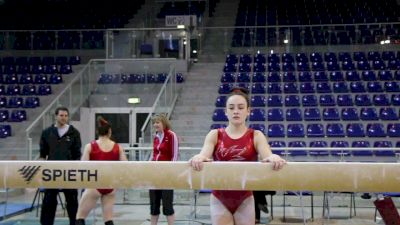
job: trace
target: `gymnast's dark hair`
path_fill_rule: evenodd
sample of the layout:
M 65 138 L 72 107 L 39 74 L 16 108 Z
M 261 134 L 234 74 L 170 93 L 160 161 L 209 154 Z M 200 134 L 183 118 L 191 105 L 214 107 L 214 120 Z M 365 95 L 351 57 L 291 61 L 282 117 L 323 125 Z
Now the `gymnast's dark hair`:
M 97 128 L 97 132 L 99 136 L 103 136 L 108 134 L 110 129 L 111 129 L 111 126 L 108 121 L 107 121 L 102 117 L 101 116 L 97 118 L 97 123 L 98 127 Z
M 248 108 L 250 105 L 250 103 L 248 95 L 248 90 L 246 88 L 240 87 L 233 87 L 231 90 L 230 94 L 227 99 L 228 99 L 232 96 L 237 95 L 241 96 L 246 100 L 247 106 Z

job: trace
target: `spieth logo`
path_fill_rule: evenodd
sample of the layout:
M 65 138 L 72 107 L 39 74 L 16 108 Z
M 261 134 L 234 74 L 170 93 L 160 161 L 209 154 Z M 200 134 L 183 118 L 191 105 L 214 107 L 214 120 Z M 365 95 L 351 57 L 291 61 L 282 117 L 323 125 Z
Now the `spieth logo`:
M 39 170 L 41 166 L 23 166 L 22 168 L 18 170 L 18 171 L 24 179 L 27 184 L 29 184 L 30 183 L 32 179 L 36 174 Z

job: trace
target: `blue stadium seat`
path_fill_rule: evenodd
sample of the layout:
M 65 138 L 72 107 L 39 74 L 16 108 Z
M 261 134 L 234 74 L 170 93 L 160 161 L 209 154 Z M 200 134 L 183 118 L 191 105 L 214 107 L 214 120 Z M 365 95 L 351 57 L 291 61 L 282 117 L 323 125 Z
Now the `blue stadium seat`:
M 373 154 L 374 153 L 370 150 L 352 150 L 353 157 L 354 156 L 372 156 Z M 370 143 L 367 141 L 353 141 L 352 143 L 352 147 L 361 148 L 368 148 L 370 147 Z
M 320 106 L 335 106 L 336 104 L 335 102 L 335 98 L 331 95 L 327 94 L 329 95 L 320 95 L 320 97 L 319 102 Z
M 330 71 L 339 71 L 341 70 L 339 65 L 337 61 L 327 61 L 327 70 Z M 332 76 L 331 79 L 332 81 Z
M 301 121 L 303 120 L 302 115 L 302 113 L 300 109 L 298 108 L 291 108 L 286 110 L 286 121 Z
M 267 113 L 268 115 L 267 120 L 270 121 L 283 121 L 284 119 L 283 114 L 283 110 L 280 108 L 271 108 L 273 109 L 268 109 L 268 113 Z
M 4 122 L 8 121 L 9 115 L 9 111 L 7 110 L 0 110 L 0 122 Z
M 266 131 L 265 125 L 263 124 L 250 124 L 249 127 L 250 128 L 252 129 L 261 131 L 264 135 Z
M 374 148 L 392 148 L 393 146 L 391 141 L 375 141 L 374 144 Z M 393 157 L 395 156 L 395 152 L 392 150 L 375 150 L 374 152 L 376 156 L 386 156 Z
M 387 135 L 390 137 L 400 137 L 400 123 L 391 123 L 393 124 L 388 124 L 387 127 Z
M 226 72 L 222 74 L 220 81 L 223 83 L 234 83 L 236 80 L 235 73 L 227 72 Z
M 47 75 L 43 74 L 36 74 L 34 78 L 34 84 L 47 84 L 48 82 L 48 80 Z
M 391 70 L 399 70 L 400 68 L 400 59 L 391 59 L 393 60 L 389 60 L 388 63 L 387 68 Z
M 304 127 L 303 124 L 288 124 L 287 131 L 287 137 L 291 137 L 289 138 L 296 137 L 304 137 L 305 135 Z
M 346 128 L 347 136 L 350 137 L 365 137 L 365 133 L 363 124 L 361 123 L 350 123 L 352 124 L 348 124 Z
M 4 65 L 3 68 L 3 73 L 6 74 L 15 74 L 16 72 L 16 66 L 14 65 Z
M 98 82 L 100 84 L 108 84 L 112 83 L 113 77 L 111 74 L 100 74 L 100 76 Z M 39 81 L 42 84 L 47 83 L 47 76 L 45 81 L 44 82 L 42 77 L 41 79 L 41 75 L 36 75 L 35 78 L 35 82 L 33 83 L 38 84 Z
M 223 83 L 225 84 L 221 84 L 219 87 L 218 93 L 221 94 L 229 94 L 234 86 L 232 83 Z
M 363 80 L 366 81 L 376 81 L 377 79 L 376 73 L 372 70 L 368 70 L 366 71 L 362 71 L 361 74 Z
M 314 81 L 320 82 L 323 81 L 329 81 L 327 74 L 326 75 L 325 71 L 317 71 L 315 72 L 314 73 Z
M 323 120 L 332 121 L 340 120 L 339 111 L 337 108 L 324 108 L 323 111 Z
M 262 82 L 260 83 L 266 82 L 266 77 L 265 73 L 256 72 L 258 73 L 253 73 L 252 77 L 252 81 L 255 82 Z
M 294 62 L 294 59 L 292 55 L 290 54 L 292 53 L 283 53 L 281 57 L 282 58 L 282 62 Z M 278 60 L 279 62 L 279 57 Z
M 79 56 L 70 56 L 68 62 L 68 64 L 72 65 L 76 65 L 81 64 L 81 57 Z
M 59 69 L 59 73 L 62 74 L 69 74 L 73 72 L 72 67 L 71 65 L 60 65 Z
M 224 109 L 215 109 L 213 115 L 212 120 L 215 121 L 219 122 L 220 121 L 228 121 L 228 119 L 225 113 Z
M 296 82 L 297 80 L 297 79 L 294 73 L 292 72 L 284 72 L 283 75 L 283 81 L 286 82 Z
M 325 52 L 324 56 L 324 60 L 327 62 L 333 61 L 337 61 L 336 53 L 332 52 Z
M 59 84 L 63 82 L 62 75 L 58 74 L 51 74 L 49 78 L 49 84 Z
M 330 154 L 329 151 L 330 150 L 322 150 L 320 149 L 316 150 L 312 149 L 309 151 L 309 155 L 312 156 L 328 156 Z M 314 148 L 324 148 L 328 147 L 328 145 L 326 141 L 311 141 L 309 145 L 309 147 Z
M 392 81 L 393 79 L 393 75 L 391 71 L 389 70 L 380 70 L 378 74 L 378 76 L 379 80 L 384 81 Z
M 0 108 L 5 108 L 7 105 L 7 98 L 2 96 L 0 96 Z
M 342 120 L 347 121 L 358 121 L 359 119 L 358 113 L 356 108 L 343 108 L 341 112 L 341 116 Z
M 355 98 L 355 105 L 358 106 L 372 106 L 372 102 L 370 96 L 365 94 L 357 94 Z
M 21 93 L 21 87 L 18 85 L 12 84 L 7 86 L 6 94 L 9 95 L 20 95 Z
M 359 81 L 361 80 L 360 77 L 359 73 L 356 71 L 347 71 L 346 74 L 346 81 Z
M 395 55 L 394 51 L 383 51 L 382 54 L 382 59 L 386 61 L 388 60 L 395 59 L 396 56 Z
M 348 71 L 353 70 L 355 70 L 355 66 L 353 62 L 351 61 L 343 61 L 342 64 L 342 70 Z
M 249 119 L 249 121 L 265 121 L 266 119 L 265 110 L 260 108 L 253 108 L 255 109 L 251 109 Z
M 380 82 L 376 81 L 369 81 L 367 84 L 367 88 L 368 92 L 376 93 L 379 92 L 383 92 L 383 88 Z
M 300 100 L 298 95 L 286 95 L 285 98 L 285 106 L 290 106 L 294 107 L 296 106 L 300 106 Z
M 282 88 L 280 83 L 268 83 L 268 86 L 267 93 L 272 94 L 282 93 Z
M 318 101 L 316 96 L 314 95 L 303 95 L 302 100 L 302 105 L 306 107 L 312 106 L 316 106 L 318 105 Z
M 370 70 L 371 68 L 371 67 L 368 61 L 367 60 L 363 61 L 365 60 L 361 60 L 357 62 L 357 69 L 360 70 Z
M 329 137 L 343 137 L 345 136 L 344 127 L 343 129 L 343 124 L 337 123 L 333 123 L 331 124 L 327 124 L 326 129 L 326 136 Z
M 336 148 L 347 148 L 349 147 L 349 143 L 346 141 L 332 141 L 331 143 L 331 147 Z M 350 151 L 348 150 L 331 150 L 331 155 L 336 156 L 346 156 L 350 155 Z
M 250 73 L 239 73 L 237 77 L 237 82 L 250 82 Z M 231 76 L 230 80 L 232 80 L 232 77 L 234 81 L 235 77 L 234 79 L 235 75 L 234 74 L 232 75 Z M 233 81 L 226 81 L 229 82 L 235 82 Z
M 384 70 L 386 69 L 386 65 L 384 61 L 382 60 L 376 60 L 374 61 L 373 62 L 373 69 L 376 70 Z
M 57 65 L 53 64 L 51 65 L 45 65 L 43 69 L 43 73 L 48 74 L 58 73 Z
M 19 83 L 22 84 L 32 84 L 33 82 L 33 76 L 30 74 L 21 74 L 19 79 Z
M 36 86 L 31 84 L 25 84 L 27 85 L 23 85 L 22 88 L 22 93 L 20 94 L 25 95 L 36 95 L 37 91 L 36 90 Z
M 276 62 L 269 62 L 268 65 L 267 70 L 268 68 L 268 72 L 279 72 L 280 70 L 280 64 Z M 284 69 L 288 69 L 293 68 L 293 70 L 287 70 L 289 71 L 293 71 L 294 69 L 294 65 L 292 64 L 290 64 L 288 68 L 284 67 L 282 68 Z M 285 62 L 283 65 L 285 66 Z
M 307 121 L 317 121 L 321 120 L 321 116 L 319 108 L 306 108 L 304 111 L 304 120 Z
M 299 73 L 298 71 L 299 82 L 312 82 L 313 80 L 310 72 L 306 71 L 300 71 Z
M 382 108 L 380 109 L 379 118 L 382 120 L 398 120 L 399 118 L 395 109 L 395 108 L 388 107 L 386 108 Z
M 383 124 L 379 123 L 370 123 L 372 124 L 367 124 L 367 136 L 370 137 L 386 137 L 386 133 Z
M 216 100 L 215 105 L 217 107 L 225 107 L 226 105 L 227 96 L 218 96 Z
M 351 56 L 349 52 L 339 52 L 338 55 L 339 60 L 343 62 L 344 61 L 351 61 L 352 57 L 351 59 Z
M 265 107 L 266 105 L 266 103 L 265 96 L 259 95 L 252 95 L 250 104 L 252 108 L 253 107 Z
M 25 99 L 24 103 L 23 108 L 35 108 L 40 106 L 40 101 L 39 97 L 31 97 L 33 96 L 29 97 L 25 98 Z
M 12 113 L 11 114 L 8 121 L 11 122 L 21 122 L 27 120 L 27 115 L 25 110 L 14 110 L 10 112 Z
M 268 137 L 285 137 L 285 132 L 284 125 L 282 124 L 269 124 L 268 127 Z
M 302 148 L 306 147 L 306 143 L 303 141 L 292 141 L 290 142 L 289 142 L 288 146 L 291 148 L 301 147 Z M 296 150 L 292 150 L 289 152 L 291 156 L 307 156 L 308 154 L 309 153 L 305 150 L 298 150 L 294 149 Z
M 333 92 L 336 93 L 348 93 L 349 91 L 348 87 L 346 82 L 333 82 Z
M 314 83 L 310 82 L 304 82 L 306 83 L 301 83 L 300 88 L 300 93 L 315 93 Z
M 324 126 L 321 124 L 308 124 L 307 127 L 307 137 L 325 137 Z
M 400 92 L 400 87 L 398 83 L 399 82 L 393 81 L 389 82 L 385 82 L 384 84 L 386 92 Z
M 391 99 L 391 101 L 392 105 L 397 106 L 399 106 L 400 104 L 400 94 L 392 94 Z
M 360 113 L 360 119 L 363 120 L 369 121 L 370 120 L 376 120 L 380 119 L 378 117 L 377 110 L 374 108 L 361 108 Z
M 15 74 L 6 74 L 4 79 L 4 83 L 7 84 L 16 84 L 20 83 L 18 81 L 18 76 Z
M 365 88 L 364 83 L 359 81 L 353 81 L 355 82 L 351 82 L 350 85 L 350 89 L 352 93 L 364 93 L 366 91 Z
M 266 92 L 266 85 L 263 83 L 253 83 L 251 89 L 252 94 L 265 94 Z
M 10 136 L 11 136 L 11 126 L 7 124 L 3 124 L 5 125 L 0 125 L 0 138 L 6 138 Z
M 331 93 L 332 91 L 329 83 L 327 82 L 318 82 L 316 87 L 317 93 Z
M 337 105 L 340 106 L 353 106 L 353 102 L 352 95 L 348 94 L 344 94 L 342 95 L 338 95 L 337 98 Z
M 399 81 L 400 79 L 400 69 L 396 71 L 395 72 L 394 77 L 395 75 L 395 80 Z
M 317 52 L 314 52 L 310 53 L 310 61 L 315 62 L 322 62 L 323 60 L 321 53 Z
M 267 105 L 269 107 L 282 107 L 283 105 L 283 100 L 281 95 L 270 95 L 268 96 Z
M 33 64 L 35 65 L 31 65 L 31 69 L 30 73 L 33 74 L 42 74 L 44 69 L 42 65 L 36 64 L 38 65 Z
M 373 96 L 373 104 L 376 106 L 390 106 L 390 100 L 388 96 L 389 95 L 383 94 L 376 94 L 374 95 Z
M 291 72 L 296 70 L 295 67 L 294 63 L 292 62 L 283 62 L 282 66 L 282 70 L 285 72 Z M 279 71 L 279 65 L 278 63 L 277 70 L 271 70 L 274 71 Z
M 269 144 L 271 148 L 282 148 L 286 147 L 286 143 L 283 141 L 269 141 Z M 286 149 L 272 149 L 272 153 L 282 156 L 284 156 L 285 150 Z
M 0 85 L 0 96 L 4 96 L 6 93 L 6 87 L 4 85 Z
M 36 94 L 41 95 L 48 95 L 52 94 L 52 89 L 50 85 L 39 85 L 38 89 L 38 93 Z
M 293 82 L 289 82 L 291 83 L 284 83 L 284 88 L 283 86 L 284 93 L 296 93 L 300 92 L 298 90 L 297 84 Z
M 312 65 L 312 70 L 315 71 L 325 71 L 326 68 L 325 67 L 323 62 L 312 62 L 311 67 Z

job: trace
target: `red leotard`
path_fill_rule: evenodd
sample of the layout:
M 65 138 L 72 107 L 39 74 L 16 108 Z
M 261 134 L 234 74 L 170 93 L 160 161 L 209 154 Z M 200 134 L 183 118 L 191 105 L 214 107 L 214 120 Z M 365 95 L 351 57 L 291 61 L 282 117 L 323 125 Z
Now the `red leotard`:
M 244 135 L 238 139 L 234 139 L 230 138 L 224 129 L 220 128 L 218 131 L 218 140 L 216 146 L 215 146 L 213 155 L 214 161 L 257 161 L 257 151 L 255 150 L 253 138 L 254 136 L 254 129 L 248 129 Z M 233 215 L 237 209 L 241 204 L 247 197 L 252 196 L 252 191 L 217 191 L 215 189 L 212 193 Z
M 106 152 L 100 149 L 100 148 L 97 142 L 96 141 L 92 141 L 91 144 L 91 150 L 89 158 L 91 160 L 113 161 L 117 161 L 120 159 L 119 152 L 119 145 L 115 143 L 111 151 Z M 100 194 L 105 195 L 110 193 L 114 190 L 112 189 L 97 189 Z

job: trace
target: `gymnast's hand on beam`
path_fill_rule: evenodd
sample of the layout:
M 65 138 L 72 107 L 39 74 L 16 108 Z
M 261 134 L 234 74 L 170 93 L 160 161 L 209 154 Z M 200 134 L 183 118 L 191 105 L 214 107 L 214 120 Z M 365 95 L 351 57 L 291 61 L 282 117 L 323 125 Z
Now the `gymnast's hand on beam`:
M 189 160 L 189 163 L 193 169 L 197 171 L 201 171 L 203 168 L 203 162 L 210 162 L 213 160 L 211 159 L 199 154 L 198 154 L 194 156 Z
M 271 162 L 273 167 L 273 170 L 278 170 L 282 169 L 284 165 L 286 165 L 287 162 L 278 155 L 274 154 L 271 155 L 261 160 L 261 162 Z

